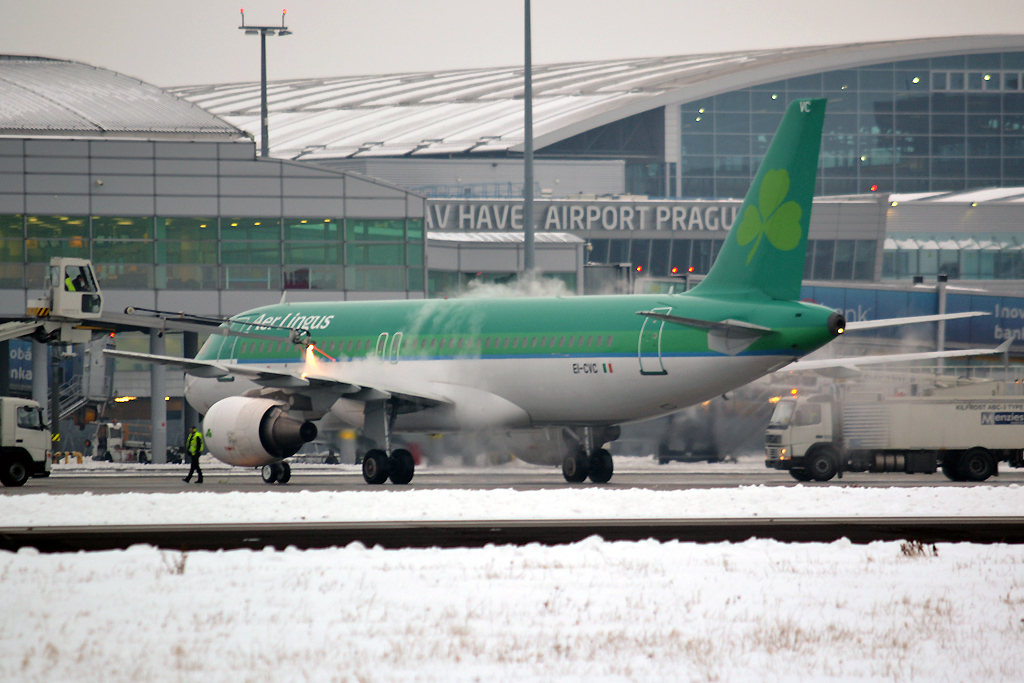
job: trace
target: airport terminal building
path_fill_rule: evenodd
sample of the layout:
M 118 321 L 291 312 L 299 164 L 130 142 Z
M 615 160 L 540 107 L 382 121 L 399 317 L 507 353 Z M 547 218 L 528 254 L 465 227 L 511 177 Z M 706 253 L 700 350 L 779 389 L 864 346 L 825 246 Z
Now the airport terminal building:
M 534 66 L 537 231 L 568 232 L 585 239 L 589 263 L 628 263 L 640 272 L 662 277 L 680 269 L 707 272 L 789 101 L 806 97 L 828 98 L 806 275 L 810 280 L 864 282 L 936 277 L 998 281 L 999 290 L 1023 293 L 1024 188 L 1024 35 L 952 37 L 541 66 Z M 380 177 L 428 196 L 425 220 L 428 233 L 513 232 L 521 227 L 508 212 L 522 193 L 522 68 L 277 81 L 269 85 L 271 155 Z M 243 83 L 170 89 L 259 139 L 259 84 Z M 440 294 L 450 275 L 428 276 L 428 294 Z

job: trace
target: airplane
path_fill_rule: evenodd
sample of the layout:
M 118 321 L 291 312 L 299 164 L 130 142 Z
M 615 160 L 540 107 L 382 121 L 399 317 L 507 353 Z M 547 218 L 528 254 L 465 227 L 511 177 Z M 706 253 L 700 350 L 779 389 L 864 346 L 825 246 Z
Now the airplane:
M 692 290 L 677 294 L 301 303 L 270 305 L 233 316 L 192 360 L 107 349 L 108 355 L 178 367 L 186 372 L 186 398 L 202 415 L 207 448 L 219 461 L 243 467 L 261 467 L 264 481 L 283 483 L 291 476 L 287 459 L 317 435 L 316 419 L 360 429 L 375 445 L 363 458 L 362 473 L 367 484 L 408 484 L 414 476 L 413 456 L 407 449 L 391 447 L 391 434 L 494 430 L 516 434 L 514 455 L 530 463 L 561 465 L 565 481 L 607 483 L 613 475 L 613 460 L 605 445 L 618 437 L 619 425 L 668 414 L 727 392 L 787 366 L 799 368 L 800 359 L 844 333 L 862 328 L 982 315 L 966 313 L 851 323 L 831 308 L 799 301 L 826 100 L 802 99 L 791 102 L 749 191 L 735 223 L 708 275 Z M 992 348 L 900 355 L 901 360 L 995 353 Z M 835 368 L 887 360 L 884 355 L 871 360 L 835 359 Z

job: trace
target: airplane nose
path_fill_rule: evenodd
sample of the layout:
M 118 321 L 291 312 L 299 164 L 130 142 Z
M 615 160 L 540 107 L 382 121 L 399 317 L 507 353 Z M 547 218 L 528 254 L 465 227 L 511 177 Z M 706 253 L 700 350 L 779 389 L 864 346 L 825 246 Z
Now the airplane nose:
M 845 317 L 838 313 L 832 313 L 828 319 L 827 324 L 829 331 L 834 337 L 845 333 L 846 323 Z

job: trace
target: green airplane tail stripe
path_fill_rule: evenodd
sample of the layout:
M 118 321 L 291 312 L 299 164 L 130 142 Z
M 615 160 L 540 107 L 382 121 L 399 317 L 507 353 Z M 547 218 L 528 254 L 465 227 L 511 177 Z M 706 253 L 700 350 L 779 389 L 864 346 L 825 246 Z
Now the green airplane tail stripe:
M 704 280 L 691 291 L 694 296 L 739 297 L 766 296 L 771 299 L 794 300 L 799 298 L 803 274 L 826 100 L 794 100 L 789 106 L 746 196 L 736 220 L 712 268 Z

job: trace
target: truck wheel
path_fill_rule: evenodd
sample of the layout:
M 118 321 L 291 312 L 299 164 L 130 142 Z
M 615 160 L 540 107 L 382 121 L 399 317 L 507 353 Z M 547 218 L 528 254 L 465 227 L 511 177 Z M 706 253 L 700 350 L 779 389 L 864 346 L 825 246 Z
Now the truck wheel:
M 961 459 L 956 455 L 947 453 L 942 455 L 943 461 L 941 466 L 941 470 L 946 477 L 950 480 L 956 482 L 965 480 L 960 473 L 960 465 Z
M 790 469 L 789 472 L 792 477 L 796 480 L 802 482 L 806 482 L 811 480 L 811 475 L 807 470 L 801 469 Z
M 839 456 L 830 448 L 819 448 L 810 456 L 807 462 L 807 471 L 813 479 L 822 482 L 827 481 L 833 478 L 838 470 L 837 461 Z
M 962 458 L 959 465 L 959 474 L 962 480 L 977 482 L 985 481 L 996 472 L 996 463 L 989 451 L 983 448 L 973 448 L 966 453 Z
M 24 485 L 29 477 L 29 470 L 19 457 L 8 457 L 0 460 L 0 483 L 8 487 L 16 487 Z

